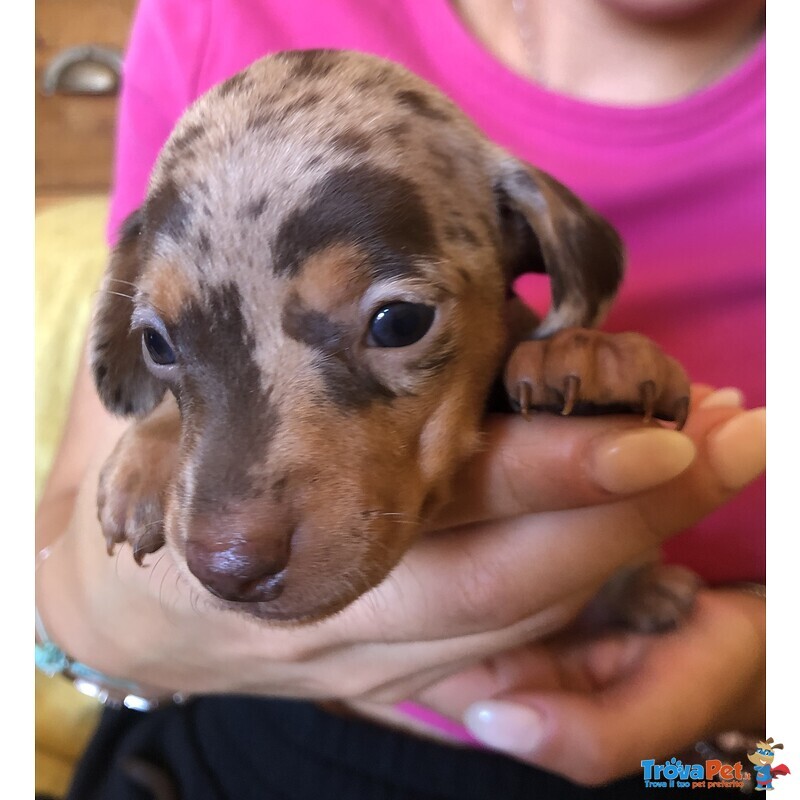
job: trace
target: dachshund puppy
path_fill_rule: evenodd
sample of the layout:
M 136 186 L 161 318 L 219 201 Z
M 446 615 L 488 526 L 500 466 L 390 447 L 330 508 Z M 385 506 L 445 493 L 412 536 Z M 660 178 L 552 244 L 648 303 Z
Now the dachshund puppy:
M 502 380 L 512 410 L 551 409 L 564 413 L 626 410 L 684 423 L 688 407 L 688 383 L 682 368 L 643 336 L 595 331 L 623 278 L 623 255 L 618 235 L 558 181 L 491 144 L 465 115 L 432 86 L 393 63 L 348 51 L 296 51 L 269 56 L 206 93 L 184 114 L 158 158 L 144 204 L 127 219 L 109 265 L 93 324 L 89 354 L 97 390 L 108 410 L 137 418 L 102 471 L 98 511 L 110 553 L 117 543 L 130 542 L 136 560 L 167 545 L 191 584 L 224 605 L 270 621 L 307 622 L 333 614 L 382 581 L 413 542 L 425 520 L 447 501 L 454 472 L 479 447 L 479 431 L 492 385 Z M 553 307 L 540 323 L 512 297 L 510 285 L 525 270 L 548 273 Z M 678 586 L 678 606 L 685 608 L 692 598 Z

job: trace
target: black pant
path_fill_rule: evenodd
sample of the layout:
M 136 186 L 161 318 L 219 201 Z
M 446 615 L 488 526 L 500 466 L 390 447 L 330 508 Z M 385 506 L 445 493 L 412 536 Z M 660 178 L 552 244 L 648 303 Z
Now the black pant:
M 67 800 L 145 800 L 175 797 L 187 800 L 507 800 L 545 798 L 606 798 L 615 800 L 661 797 L 667 800 L 698 795 L 676 789 L 646 790 L 640 775 L 596 790 L 585 789 L 497 754 L 473 749 L 452 747 L 409 736 L 356 719 L 334 716 L 307 702 L 229 697 L 205 697 L 147 714 L 131 711 L 106 711 L 76 774 Z M 141 780 L 129 777 L 132 756 L 139 772 L 153 773 L 162 783 L 173 785 L 173 791 L 144 789 Z

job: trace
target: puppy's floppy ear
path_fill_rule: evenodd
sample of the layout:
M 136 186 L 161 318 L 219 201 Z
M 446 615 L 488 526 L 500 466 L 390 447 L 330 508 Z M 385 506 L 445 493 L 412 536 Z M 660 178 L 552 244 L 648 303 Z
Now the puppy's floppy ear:
M 599 324 L 620 283 L 623 272 L 623 250 L 621 240 L 611 225 L 580 200 L 568 189 L 549 175 L 503 152 L 496 162 L 494 187 L 500 221 L 504 263 L 509 284 L 523 272 L 547 272 L 551 281 L 552 307 L 536 332 L 536 337 L 544 337 L 566 327 L 577 326 L 589 327 Z
M 143 360 L 140 334 L 130 332 L 136 281 L 142 269 L 141 237 L 143 225 L 141 210 L 137 210 L 128 217 L 121 227 L 119 241 L 113 251 L 99 292 L 92 322 L 89 349 L 90 366 L 99 396 L 108 410 L 119 415 L 146 415 L 161 401 L 165 391 L 164 385 L 150 374 Z

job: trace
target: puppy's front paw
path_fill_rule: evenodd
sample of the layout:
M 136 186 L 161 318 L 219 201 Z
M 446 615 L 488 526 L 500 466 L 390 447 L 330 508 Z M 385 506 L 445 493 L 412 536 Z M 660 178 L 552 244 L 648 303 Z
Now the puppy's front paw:
M 696 574 L 681 566 L 651 563 L 613 577 L 598 598 L 603 605 L 606 617 L 611 623 L 642 633 L 654 633 L 674 629 L 690 613 L 701 582 Z
M 634 333 L 611 334 L 589 329 L 571 328 L 559 332 L 546 339 L 521 342 L 513 351 L 505 369 L 504 382 L 512 407 L 525 415 L 532 410 L 552 410 L 565 415 L 573 413 L 640 413 L 647 422 L 653 417 L 676 422 L 679 429 L 685 424 L 689 405 L 689 383 L 685 372 L 677 361 L 663 353 L 657 345 L 645 337 Z
M 125 433 L 101 471 L 98 489 L 98 515 L 106 542 L 109 555 L 113 554 L 116 545 L 127 542 L 131 545 L 135 561 L 141 566 L 144 556 L 161 548 L 164 544 L 163 505 L 164 492 L 174 467 L 176 446 L 172 441 L 154 442 L 151 437 L 143 436 L 135 427 Z

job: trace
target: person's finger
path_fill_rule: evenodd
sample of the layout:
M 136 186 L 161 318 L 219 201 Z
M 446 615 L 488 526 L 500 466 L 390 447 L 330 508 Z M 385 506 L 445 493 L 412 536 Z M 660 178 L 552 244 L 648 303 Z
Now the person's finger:
M 583 647 L 580 667 L 574 650 L 553 653 L 561 672 L 562 687 L 509 692 L 471 705 L 465 713 L 466 726 L 480 742 L 583 784 L 600 784 L 639 770 L 642 758 L 662 759 L 679 754 L 685 745 L 735 722 L 742 707 L 760 706 L 758 687 L 763 684 L 763 628 L 755 619 L 763 613 L 763 605 L 746 610 L 705 592 L 699 599 L 698 608 L 689 624 L 671 634 L 652 638 L 635 637 L 642 645 L 638 651 L 598 654 L 593 644 Z
M 488 420 L 483 449 L 456 477 L 454 497 L 430 527 L 442 528 L 523 514 L 582 507 L 611 502 L 670 480 L 689 466 L 696 453 L 691 439 L 683 434 L 627 417 L 583 418 L 565 419 L 552 414 L 541 414 L 529 419 L 517 416 L 496 416 Z
M 439 682 L 484 660 L 490 662 L 494 654 L 519 647 L 521 643 L 541 640 L 564 628 L 588 599 L 584 593 L 565 599 L 557 606 L 551 606 L 504 628 L 491 628 L 472 634 L 419 641 L 388 639 L 382 642 L 372 641 L 330 647 L 321 657 L 341 678 L 337 683 L 337 690 L 347 696 L 378 703 L 395 703 L 415 695 L 431 684 Z
M 515 648 L 492 654 L 421 689 L 415 696 L 419 702 L 445 716 L 460 720 L 469 706 L 478 701 L 506 694 L 531 690 L 542 692 L 584 688 L 588 690 L 605 684 L 640 657 L 648 638 L 632 635 L 629 631 L 605 635 L 591 643 L 591 659 L 576 648 L 574 658 L 570 653 L 575 641 L 566 641 L 562 647 L 563 637 L 551 638 L 546 642 L 532 641 Z M 586 647 L 586 642 L 581 642 L 580 647 Z M 591 664 L 591 671 L 587 668 L 586 664 Z
M 488 420 L 483 449 L 457 476 L 455 498 L 442 512 L 434 527 L 444 528 L 462 524 L 523 514 L 574 508 L 610 502 L 654 487 L 675 477 L 690 464 L 695 454 L 691 438 L 657 424 L 645 425 L 633 416 L 563 418 L 547 412 L 526 418 L 514 415 L 493 416 Z M 741 407 L 742 395 L 737 389 L 712 390 L 708 386 L 692 386 L 690 419 L 702 404 L 733 408 Z
M 689 468 L 676 479 L 652 490 L 631 498 L 630 501 L 659 542 L 679 531 L 685 529 L 726 501 L 763 472 L 766 464 L 766 410 L 762 408 L 741 412 L 732 412 L 729 406 L 713 404 L 700 407 L 688 422 L 686 432 L 697 444 L 697 457 Z

